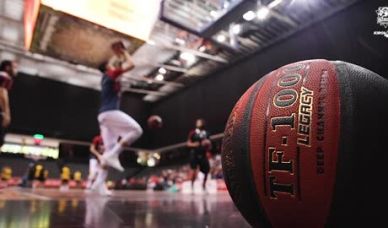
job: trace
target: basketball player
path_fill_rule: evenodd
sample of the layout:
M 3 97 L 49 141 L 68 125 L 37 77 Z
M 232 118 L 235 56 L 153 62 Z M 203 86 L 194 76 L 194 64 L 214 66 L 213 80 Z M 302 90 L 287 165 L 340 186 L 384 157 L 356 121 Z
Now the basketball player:
M 90 145 L 90 149 L 89 168 L 89 173 L 87 182 L 86 187 L 86 189 L 90 189 L 93 183 L 97 176 L 98 170 L 100 168 L 99 161 L 104 149 L 103 147 L 103 143 L 102 139 L 100 135 L 98 135 L 93 138 L 92 144 Z
M 71 171 L 69 167 L 65 165 L 63 166 L 62 166 L 60 175 L 61 177 L 61 182 L 60 191 L 65 191 L 69 190 L 69 184 L 71 177 Z
M 13 83 L 13 79 L 16 75 L 16 63 L 9 60 L 5 60 L 1 62 L 0 67 L 0 125 L 0 145 L 1 147 L 4 143 L 4 139 L 6 131 L 6 130 L 10 124 L 11 120 L 11 115 L 9 103 L 9 96 L 8 94 L 11 88 Z
M 209 139 L 210 136 L 208 131 L 205 128 L 205 121 L 202 119 L 196 119 L 196 128 L 189 133 L 187 142 L 187 146 L 190 150 L 190 164 L 192 171 L 191 179 L 192 187 L 192 191 L 194 188 L 194 183 L 200 170 L 204 175 L 204 179 L 202 185 L 204 191 L 206 191 L 206 183 L 208 175 L 210 169 L 209 162 L 207 158 L 206 152 L 211 149 L 211 143 Z
M 103 74 L 101 82 L 101 104 L 98 117 L 101 135 L 103 140 L 105 149 L 104 153 L 101 157 L 101 166 L 109 166 L 121 171 L 125 171 L 119 160 L 119 155 L 123 150 L 124 145 L 130 145 L 134 142 L 141 136 L 143 131 L 139 124 L 135 120 L 125 113 L 119 110 L 120 98 L 121 95 L 119 79 L 122 74 L 131 70 L 134 66 L 130 56 L 127 52 L 123 43 L 121 42 L 117 42 L 112 44 L 111 48 L 114 54 L 107 64 L 103 64 L 98 68 Z M 107 175 L 107 169 L 100 169 L 97 177 L 91 189 L 99 189 L 104 188 Z
M 34 178 L 32 186 L 33 188 L 37 188 L 41 186 L 43 186 L 44 183 L 43 182 L 42 178 L 44 175 L 44 170 L 45 170 L 43 166 L 44 165 L 38 164 L 36 164 L 34 171 Z
M 76 184 L 77 189 L 78 188 L 81 188 L 82 186 L 82 175 L 81 171 L 78 170 L 74 172 L 73 178 Z

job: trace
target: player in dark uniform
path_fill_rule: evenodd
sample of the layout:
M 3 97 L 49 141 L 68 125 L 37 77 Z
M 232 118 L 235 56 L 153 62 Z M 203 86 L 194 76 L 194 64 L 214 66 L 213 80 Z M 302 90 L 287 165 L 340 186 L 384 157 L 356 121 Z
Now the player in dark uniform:
M 123 151 L 124 145 L 130 145 L 134 142 L 141 136 L 143 131 L 139 124 L 131 117 L 125 113 L 119 110 L 120 98 L 121 94 L 120 89 L 121 89 L 119 79 L 122 74 L 132 69 L 134 65 L 122 42 L 114 42 L 111 47 L 114 54 L 108 63 L 100 65 L 99 69 L 103 74 L 101 82 L 101 106 L 99 110 L 98 120 L 99 122 L 101 135 L 104 143 L 105 151 L 100 160 L 102 166 L 109 166 L 121 171 L 125 171 L 119 160 L 119 154 Z M 92 190 L 95 190 L 104 188 L 107 175 L 107 169 L 100 169 L 97 177 L 92 186 Z
M 13 79 L 16 75 L 16 63 L 13 62 L 8 60 L 5 60 L 1 62 L 0 67 L 0 125 L 0 145 L 1 147 L 4 143 L 4 137 L 7 129 L 11 121 L 11 115 L 9 103 L 9 92 L 13 84 Z
M 206 183 L 208 175 L 210 168 L 209 162 L 207 158 L 206 152 L 208 152 L 211 148 L 211 143 L 209 139 L 210 136 L 208 131 L 205 128 L 205 121 L 202 119 L 196 119 L 196 128 L 189 133 L 187 142 L 187 146 L 190 150 L 190 164 L 192 171 L 192 190 L 194 187 L 194 183 L 196 179 L 198 174 L 198 170 L 204 174 L 204 178 L 202 186 L 204 191 L 206 188 Z

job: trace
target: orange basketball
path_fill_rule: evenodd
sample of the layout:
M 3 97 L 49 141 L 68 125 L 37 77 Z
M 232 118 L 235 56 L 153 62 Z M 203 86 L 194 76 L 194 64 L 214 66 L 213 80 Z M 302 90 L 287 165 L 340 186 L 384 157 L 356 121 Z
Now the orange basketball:
M 287 65 L 275 70 L 258 80 L 239 100 L 232 111 L 226 126 L 222 152 L 222 165 L 227 187 L 234 202 L 242 214 L 253 227 L 301 227 L 387 227 L 385 211 L 380 210 L 387 204 L 376 188 L 386 177 L 386 150 L 388 134 L 386 121 L 388 114 L 388 80 L 360 66 L 340 61 L 308 60 Z M 382 189 L 381 194 L 386 195 Z

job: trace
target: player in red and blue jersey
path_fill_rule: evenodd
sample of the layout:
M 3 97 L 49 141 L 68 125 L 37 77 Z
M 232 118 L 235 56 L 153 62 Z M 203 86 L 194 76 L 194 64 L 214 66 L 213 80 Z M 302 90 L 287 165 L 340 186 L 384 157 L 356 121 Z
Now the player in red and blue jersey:
M 100 127 L 101 136 L 104 143 L 105 150 L 100 160 L 102 166 L 109 166 L 121 171 L 125 171 L 119 160 L 119 155 L 123 150 L 124 145 L 130 145 L 134 142 L 141 136 L 143 131 L 140 125 L 131 117 L 119 109 L 121 92 L 120 82 L 119 80 L 123 73 L 127 72 L 134 68 L 134 65 L 122 42 L 114 42 L 111 47 L 114 55 L 107 63 L 102 64 L 99 68 L 103 75 L 101 82 L 101 105 L 99 111 L 98 119 Z M 103 188 L 107 175 L 107 169 L 100 169 L 97 177 L 92 186 L 92 190 L 95 190 Z
M 98 135 L 94 137 L 90 146 L 89 168 L 89 173 L 87 182 L 86 187 L 86 189 L 90 189 L 93 183 L 97 176 L 98 171 L 100 167 L 99 162 L 100 158 L 103 153 L 104 149 L 102 138 L 100 135 Z

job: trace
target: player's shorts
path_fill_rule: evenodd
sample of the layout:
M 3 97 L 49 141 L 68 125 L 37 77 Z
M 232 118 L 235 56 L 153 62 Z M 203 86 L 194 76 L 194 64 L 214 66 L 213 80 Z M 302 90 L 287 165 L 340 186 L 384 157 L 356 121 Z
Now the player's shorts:
M 197 169 L 199 166 L 199 170 L 204 173 L 206 174 L 209 173 L 210 167 L 209 161 L 208 160 L 205 154 L 194 152 L 196 151 L 191 151 L 190 161 L 190 165 L 191 169 Z
M 38 180 L 41 182 L 45 182 L 46 178 L 42 175 L 40 176 L 39 176 Z

